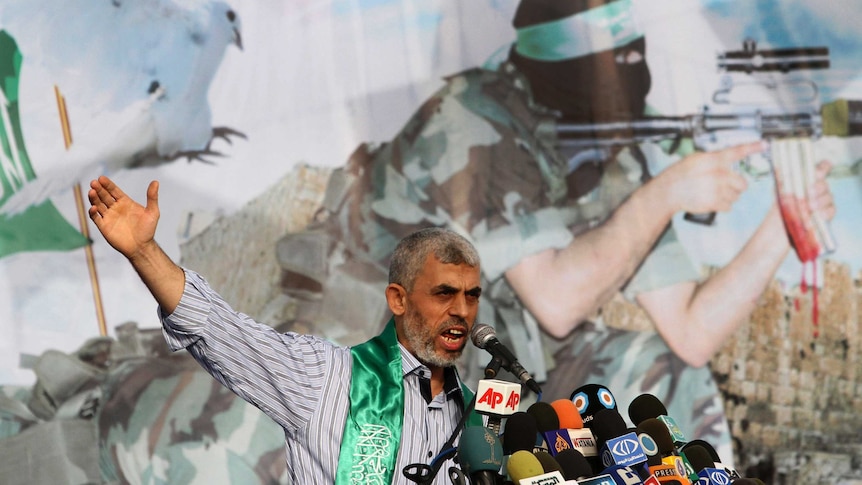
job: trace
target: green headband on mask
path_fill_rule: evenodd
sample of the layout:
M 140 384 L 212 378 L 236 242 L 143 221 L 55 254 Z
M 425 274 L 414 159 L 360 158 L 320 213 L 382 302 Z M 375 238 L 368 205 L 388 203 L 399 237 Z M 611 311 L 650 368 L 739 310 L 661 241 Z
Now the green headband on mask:
M 632 0 L 620 0 L 560 19 L 517 29 L 516 52 L 522 56 L 541 61 L 559 61 L 578 57 L 623 46 L 643 36 L 634 19 L 631 8 Z

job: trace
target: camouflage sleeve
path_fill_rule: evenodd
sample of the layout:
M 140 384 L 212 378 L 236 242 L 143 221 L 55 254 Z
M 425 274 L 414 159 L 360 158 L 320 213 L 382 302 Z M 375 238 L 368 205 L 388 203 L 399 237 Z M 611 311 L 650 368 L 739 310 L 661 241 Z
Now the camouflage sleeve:
M 164 315 L 159 311 L 165 337 L 171 349 L 176 350 L 185 348 L 213 377 L 239 396 L 260 409 L 287 430 L 294 430 L 304 425 L 317 409 L 323 387 L 328 375 L 349 373 L 349 351 L 320 338 L 292 333 L 281 334 L 270 327 L 255 321 L 248 316 L 235 311 L 196 273 L 186 270 L 186 285 L 180 303 L 172 314 Z
M 473 238 L 482 261 L 482 269 L 488 279 L 492 281 L 503 275 L 504 272 L 518 264 L 523 258 L 551 248 L 562 249 L 571 243 L 574 238 L 558 211 L 552 207 L 514 218 L 511 225 L 502 226 L 488 232 L 474 231 Z
M 389 147 L 377 153 L 368 177 L 378 177 L 369 182 L 372 214 L 381 227 L 394 234 L 405 234 L 426 225 L 444 225 L 471 237 L 482 257 L 483 271 L 490 280 L 494 280 L 524 257 L 552 247 L 565 247 L 573 238 L 556 204 L 565 196 L 564 162 L 541 138 L 543 117 L 534 111 L 524 90 L 499 73 L 472 69 L 447 79 L 447 85 L 424 103 Z M 363 233 L 375 234 L 381 231 L 368 227 Z
M 672 224 L 662 235 L 654 248 L 646 258 L 623 290 L 623 294 L 627 299 L 632 300 L 640 293 L 687 281 L 695 281 L 700 279 L 701 275 L 678 238 Z

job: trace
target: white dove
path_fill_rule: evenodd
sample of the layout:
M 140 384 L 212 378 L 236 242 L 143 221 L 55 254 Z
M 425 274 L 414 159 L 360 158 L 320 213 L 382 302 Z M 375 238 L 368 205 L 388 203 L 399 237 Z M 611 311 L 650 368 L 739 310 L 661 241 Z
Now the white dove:
M 36 179 L 26 183 L 0 207 L 0 213 L 12 215 L 91 177 L 121 169 L 166 163 L 182 157 L 207 161 L 205 157 L 221 155 L 209 149 L 212 139 L 243 134 L 228 128 L 212 127 L 207 92 L 230 43 L 242 48 L 239 17 L 226 2 L 210 0 L 104 0 L 82 3 L 63 0 L 4 0 L 0 6 L 0 29 L 7 31 L 17 43 L 23 57 L 21 77 L 24 85 L 35 76 L 46 77 L 59 88 L 68 102 L 74 142 L 68 151 L 59 152 L 49 160 L 33 160 Z M 28 146 L 50 137 L 54 144 L 59 133 L 58 128 L 49 133 L 23 133 Z M 28 109 L 22 98 L 20 108 L 24 119 Z

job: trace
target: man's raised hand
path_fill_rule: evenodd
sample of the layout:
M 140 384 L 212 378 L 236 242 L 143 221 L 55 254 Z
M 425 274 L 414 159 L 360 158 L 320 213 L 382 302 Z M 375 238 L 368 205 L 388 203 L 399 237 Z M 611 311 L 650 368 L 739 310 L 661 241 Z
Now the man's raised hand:
M 88 196 L 91 205 L 88 212 L 91 219 L 110 245 L 119 252 L 131 260 L 147 245 L 155 244 L 154 237 L 160 213 L 158 203 L 158 181 L 153 181 L 149 184 L 146 195 L 146 206 L 137 203 L 126 194 L 111 180 L 105 175 L 91 181 Z

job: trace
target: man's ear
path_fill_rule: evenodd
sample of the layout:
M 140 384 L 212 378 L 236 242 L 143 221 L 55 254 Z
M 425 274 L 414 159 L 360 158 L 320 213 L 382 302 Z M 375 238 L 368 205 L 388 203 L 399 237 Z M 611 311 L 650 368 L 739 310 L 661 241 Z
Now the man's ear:
M 402 316 L 406 311 L 406 302 L 407 292 L 401 285 L 394 283 L 390 283 L 386 288 L 385 293 L 388 305 L 394 316 Z

